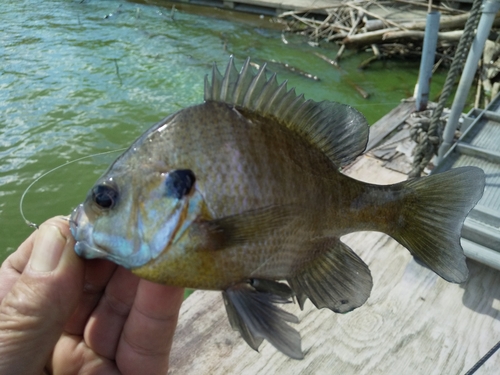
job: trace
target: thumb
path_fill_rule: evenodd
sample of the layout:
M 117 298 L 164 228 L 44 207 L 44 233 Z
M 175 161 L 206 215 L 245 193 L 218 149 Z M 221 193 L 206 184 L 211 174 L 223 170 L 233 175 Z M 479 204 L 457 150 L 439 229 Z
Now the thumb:
M 59 218 L 50 220 L 41 225 L 34 238 L 33 247 L 30 259 L 23 272 L 12 288 L 5 296 L 0 305 L 0 374 L 30 374 L 41 373 L 54 347 L 62 332 L 64 325 L 76 308 L 83 289 L 84 263 L 74 252 L 74 241 L 69 231 L 68 224 Z

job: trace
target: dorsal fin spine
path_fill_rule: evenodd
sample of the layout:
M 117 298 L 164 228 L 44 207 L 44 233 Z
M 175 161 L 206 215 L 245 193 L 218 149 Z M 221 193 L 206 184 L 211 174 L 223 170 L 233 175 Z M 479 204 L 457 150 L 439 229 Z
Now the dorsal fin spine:
M 222 76 L 217 67 L 215 63 L 213 66 L 212 73 L 212 77 L 211 93 L 210 97 L 216 100 L 220 100 L 220 89 L 222 80 Z
M 262 90 L 262 93 L 258 96 L 256 98 L 254 102 L 255 106 L 255 108 L 263 113 L 267 114 L 267 113 L 264 108 L 272 95 L 273 95 L 277 87 L 276 73 L 275 75 L 274 72 L 270 79 L 266 82 Z
M 271 108 L 274 104 L 277 98 L 282 96 L 282 93 L 287 91 L 287 80 L 285 80 L 279 85 L 274 93 L 264 108 L 264 112 L 267 113 L 271 113 Z
M 251 72 L 249 72 L 250 66 L 250 60 L 248 57 L 241 69 L 236 86 L 233 93 L 234 97 L 234 103 L 238 105 L 242 104 L 244 96 L 248 90 L 252 77 Z
M 281 118 L 285 118 L 285 116 L 287 112 L 290 108 L 290 104 L 295 100 L 296 96 L 294 87 L 287 92 L 286 93 L 281 100 L 281 103 L 276 103 L 277 106 L 275 112 L 276 117 Z
M 261 94 L 261 89 L 264 85 L 266 81 L 265 70 L 266 72 L 266 64 L 263 64 L 254 77 L 246 94 L 242 104 L 245 107 L 249 108 L 254 109 L 252 101 L 253 98 L 256 93 Z
M 205 101 L 216 101 L 243 108 L 256 113 L 264 117 L 274 118 L 276 126 L 284 126 L 303 137 L 314 147 L 318 148 L 323 152 L 339 167 L 352 161 L 363 152 L 368 140 L 368 125 L 365 118 L 352 107 L 338 103 L 325 101 L 320 103 L 309 100 L 305 100 L 302 94 L 297 96 L 293 88 L 287 91 L 287 81 L 278 85 L 275 73 L 270 79 L 266 78 L 266 64 L 262 65 L 254 76 L 251 71 L 249 58 L 247 58 L 239 74 L 234 65 L 234 58 L 231 57 L 223 77 L 214 63 L 212 71 L 212 79 L 210 83 L 206 77 L 204 93 Z
M 294 100 L 290 103 L 289 107 L 290 109 L 287 113 L 286 120 L 291 123 L 298 124 L 297 118 L 301 115 L 301 111 L 303 107 L 307 106 L 307 102 L 308 101 L 304 102 L 304 96 L 305 95 L 301 94 L 297 96 L 296 96 Z
M 230 90 L 234 87 L 231 86 L 234 86 L 233 77 L 238 74 L 234 65 L 234 60 L 233 56 L 231 56 L 226 71 L 222 80 L 222 82 L 220 90 L 220 99 L 224 101 L 227 101 L 230 96 L 228 92 Z

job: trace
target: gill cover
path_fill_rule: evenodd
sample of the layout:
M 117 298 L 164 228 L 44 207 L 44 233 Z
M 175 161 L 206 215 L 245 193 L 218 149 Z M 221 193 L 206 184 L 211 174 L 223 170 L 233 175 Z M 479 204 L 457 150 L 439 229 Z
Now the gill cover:
M 90 192 L 84 204 L 80 204 L 71 214 L 70 223 L 71 230 L 76 241 L 75 250 L 78 255 L 88 259 L 95 258 L 107 259 L 126 268 L 140 267 L 156 257 L 178 239 L 195 219 L 199 216 L 203 199 L 195 187 L 196 177 L 190 169 L 180 169 L 160 174 L 151 190 L 134 188 L 120 178 L 114 178 L 115 188 L 113 195 L 105 188 L 103 183 L 98 183 Z

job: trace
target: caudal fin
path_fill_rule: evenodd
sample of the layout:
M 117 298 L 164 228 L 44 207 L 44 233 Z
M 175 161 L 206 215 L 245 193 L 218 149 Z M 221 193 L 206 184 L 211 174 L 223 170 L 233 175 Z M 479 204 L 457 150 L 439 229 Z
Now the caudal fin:
M 463 250 L 460 244 L 461 230 L 466 216 L 482 196 L 485 182 L 484 172 L 480 168 L 472 167 L 464 167 L 423 178 L 402 182 L 405 192 L 401 209 L 400 221 L 395 230 L 390 235 L 403 245 L 417 258 L 422 261 L 431 269 L 447 281 L 458 283 L 464 282 L 467 278 L 468 271 Z

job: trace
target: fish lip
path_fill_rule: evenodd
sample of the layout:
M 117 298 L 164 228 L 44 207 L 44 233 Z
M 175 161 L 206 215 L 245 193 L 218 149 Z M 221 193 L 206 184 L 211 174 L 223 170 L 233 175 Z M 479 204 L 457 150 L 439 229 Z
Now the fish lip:
M 130 268 L 126 261 L 105 248 L 100 247 L 95 244 L 93 238 L 93 226 L 84 210 L 84 204 L 79 204 L 73 211 L 70 216 L 70 230 L 75 240 L 75 244 L 74 249 L 77 255 L 85 259 L 93 259 L 98 258 L 103 259 L 107 259 L 126 268 Z
M 78 241 L 75 245 L 74 249 L 77 254 L 81 257 L 88 259 L 97 258 L 102 258 L 109 257 L 109 254 L 98 248 L 91 246 L 87 243 L 82 241 Z
M 97 258 L 109 258 L 110 254 L 94 245 L 91 234 L 93 229 L 93 225 L 89 221 L 84 209 L 83 204 L 79 204 L 72 212 L 70 218 L 70 230 L 76 242 L 74 248 L 74 249 L 78 256 L 88 259 Z
M 81 241 L 89 241 L 91 238 L 90 233 L 93 229 L 93 225 L 89 221 L 88 217 L 85 212 L 83 204 L 79 204 L 72 212 L 69 219 L 70 227 L 70 231 L 74 238 L 77 243 Z
M 78 232 L 78 224 L 82 215 L 83 209 L 83 204 L 79 204 L 72 212 L 69 219 L 70 227 L 70 231 L 74 238 L 77 240 Z
M 97 257 L 94 255 L 105 255 L 102 251 L 93 247 L 87 242 L 92 238 L 88 234 L 90 222 L 89 224 L 88 219 L 86 213 L 85 215 L 83 204 L 79 204 L 72 212 L 70 216 L 70 230 L 76 242 L 74 248 L 75 252 L 81 257 L 87 258 L 89 257 Z

